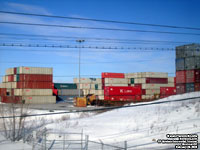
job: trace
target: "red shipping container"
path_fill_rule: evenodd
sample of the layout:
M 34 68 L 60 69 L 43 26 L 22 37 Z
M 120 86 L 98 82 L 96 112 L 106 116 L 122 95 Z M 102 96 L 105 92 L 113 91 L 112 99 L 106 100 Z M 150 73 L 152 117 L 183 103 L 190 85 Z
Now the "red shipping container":
M 50 82 L 54 81 L 53 80 L 53 79 L 52 75 L 48 75 L 34 74 L 20 74 L 19 77 L 19 81 L 28 81 L 26 82 L 35 81 Z
M 58 95 L 58 90 L 56 89 L 52 89 L 53 91 L 53 95 L 57 95 L 56 96 Z
M 0 96 L 6 96 L 7 94 L 7 92 L 6 88 L 0 88 Z
M 164 96 L 175 95 L 176 93 L 176 87 L 160 87 L 160 95 Z
M 13 103 L 17 104 L 18 103 L 22 103 L 22 97 L 20 96 L 2 96 L 1 98 L 3 99 L 1 101 L 4 103 Z
M 110 73 L 104 72 L 106 73 L 102 73 L 102 78 L 125 78 L 125 77 L 124 73 Z
M 200 83 L 200 69 L 196 70 L 195 71 L 195 81 L 196 83 Z
M 187 70 L 186 73 L 186 83 L 194 83 L 195 81 L 195 70 Z
M 157 84 L 167 84 L 168 82 L 168 78 L 146 78 L 146 83 Z
M 14 74 L 17 74 L 17 68 L 15 66 L 14 70 Z
M 186 93 L 186 84 L 176 84 L 176 94 L 181 94 Z
M 186 83 L 186 71 L 185 70 L 183 71 L 177 71 L 176 74 L 176 83 Z
M 200 91 L 200 83 L 195 83 L 195 91 Z
M 8 82 L 14 82 L 14 75 L 9 75 L 7 76 L 8 78 Z
M 38 89 L 52 89 L 52 82 L 17 82 L 17 88 L 23 89 L 23 88 Z
M 142 91 L 140 87 L 129 87 L 113 86 L 107 86 L 109 87 L 105 87 L 104 90 L 104 96 L 128 96 L 141 95 L 142 93 Z
M 141 99 L 141 95 L 137 95 L 135 96 L 105 96 L 104 99 L 110 101 L 123 101 L 134 102 L 142 100 Z

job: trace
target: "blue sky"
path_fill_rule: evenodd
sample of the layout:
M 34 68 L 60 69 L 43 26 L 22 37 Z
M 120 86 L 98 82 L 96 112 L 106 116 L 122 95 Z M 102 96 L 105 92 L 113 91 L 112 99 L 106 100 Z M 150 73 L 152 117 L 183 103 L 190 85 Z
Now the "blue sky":
M 40 1 L 38 0 L 0 0 L 0 10 L 8 11 L 43 14 L 63 16 L 91 18 L 98 19 L 126 21 L 144 23 L 196 27 L 200 27 L 200 13 L 199 8 L 200 2 L 197 0 L 113 0 L 69 0 L 65 1 L 45 0 Z M 175 52 L 117 52 L 103 51 L 95 49 L 82 49 L 81 58 L 81 75 L 100 75 L 91 77 L 100 77 L 101 72 L 121 72 L 125 73 L 132 72 L 145 72 L 149 71 L 162 72 L 169 72 L 170 74 L 175 72 Z M 58 76 L 65 76 L 78 75 L 78 49 L 44 48 L 5 47 L 0 47 L 0 75 L 4 75 L 6 68 L 22 66 L 49 67 L 53 67 L 54 71 L 54 82 L 72 82 L 73 77 L 55 77 Z M 200 36 L 188 35 L 161 34 L 155 33 L 126 32 L 114 31 L 93 30 L 81 29 L 59 28 L 31 26 L 0 24 L 0 33 L 11 33 L 24 34 L 47 35 L 66 36 L 81 37 L 109 38 L 122 39 L 145 40 L 175 41 L 192 42 L 199 43 Z M 131 25 L 117 24 L 101 22 L 83 21 L 78 20 L 60 19 L 40 17 L 25 16 L 6 14 L 0 13 L 0 21 L 26 22 L 33 23 L 56 24 L 64 25 L 81 26 L 130 29 L 181 32 L 200 33 L 200 31 L 192 30 L 164 28 L 158 27 Z M 68 41 L 64 39 L 55 40 L 45 39 L 35 39 L 34 37 L 22 38 L 24 39 L 16 38 L 11 39 L 0 35 L 0 43 L 48 44 L 67 45 L 77 45 L 76 40 Z M 174 44 L 170 43 L 166 44 L 139 43 L 133 42 L 131 44 L 121 43 L 91 42 L 86 40 L 82 45 L 89 46 L 93 45 L 97 46 L 135 47 L 174 48 L 181 43 Z M 28 52 L 23 50 L 33 50 Z M 48 53 L 43 51 L 48 49 Z

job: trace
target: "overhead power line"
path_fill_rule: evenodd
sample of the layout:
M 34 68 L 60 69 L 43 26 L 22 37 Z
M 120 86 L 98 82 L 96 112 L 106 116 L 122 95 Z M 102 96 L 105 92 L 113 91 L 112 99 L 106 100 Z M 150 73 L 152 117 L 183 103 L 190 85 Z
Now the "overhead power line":
M 114 28 L 108 28 L 98 27 L 94 27 L 78 26 L 71 26 L 55 24 L 43 24 L 35 23 L 19 22 L 11 22 L 1 21 L 0 23 L 2 24 L 19 25 L 35 26 L 50 27 L 64 28 L 81 29 L 99 30 L 114 31 L 118 31 L 131 32 L 135 32 L 152 33 L 168 34 L 185 35 L 194 35 L 199 36 L 200 34 L 200 33 L 193 33 L 181 32 L 177 32 L 161 31 L 145 30 L 136 30 L 130 29 Z
M 134 25 L 151 26 L 158 27 L 169 28 L 173 28 L 178 29 L 178 28 L 182 29 L 199 30 L 200 30 L 200 28 L 194 27 L 181 26 L 169 25 L 154 24 L 144 23 L 133 22 L 123 21 L 111 20 L 95 19 L 86 18 L 78 17 L 70 17 L 64 16 L 50 15 L 38 14 L 28 13 L 16 12 L 4 11 L 0 11 L 0 13 L 14 14 L 19 15 L 33 16 L 42 17 L 56 18 L 65 19 L 71 19 L 76 20 L 89 21 L 104 22 L 109 23 L 126 24 Z
M 84 39 L 88 41 L 92 40 L 109 41 L 117 41 L 132 42 L 142 42 L 157 43 L 196 43 L 194 42 L 175 41 L 168 41 L 152 40 L 148 40 L 132 39 L 123 39 L 109 38 L 105 38 L 89 37 L 73 37 L 63 36 L 47 35 L 43 35 L 27 34 L 20 34 L 4 33 L 0 33 L 0 35 L 7 36 L 17 36 L 18 39 L 20 37 L 18 36 L 32 37 L 30 38 L 36 37 L 51 38 L 55 39 L 54 38 L 58 39 L 56 38 L 67 39 L 75 39 L 73 40 L 80 39 Z
M 156 105 L 160 104 L 169 103 L 179 102 L 193 100 L 197 99 L 200 100 L 199 98 L 200 98 L 200 97 L 193 97 L 194 98 L 189 98 L 181 99 L 170 101 L 171 100 L 165 101 L 160 101 L 148 103 L 136 104 L 137 105 L 123 106 L 110 107 L 104 108 L 100 108 L 87 110 L 83 110 L 69 111 L 60 112 L 50 113 L 35 114 L 23 115 L 19 115 L 13 116 L 16 117 L 27 117 L 42 116 L 52 115 L 63 114 L 77 113 L 82 112 L 93 112 L 98 111 L 109 110 L 122 108 L 139 107 L 151 105 Z M 14 117 L 12 116 L 2 116 L 4 117 L 0 117 L 0 119 L 5 118 L 12 118 Z
M 95 49 L 103 49 L 120 50 L 142 50 L 149 51 L 147 50 L 154 51 L 175 51 L 175 49 L 173 48 L 163 48 L 147 47 L 125 47 L 109 46 L 85 46 L 69 45 L 55 45 L 51 44 L 53 45 L 39 44 L 31 44 L 15 43 L 0 43 L 0 48 L 1 46 L 4 47 L 33 47 L 42 48 L 40 47 L 45 48 L 78 48 Z M 26 50 L 24 51 L 28 51 L 30 50 Z

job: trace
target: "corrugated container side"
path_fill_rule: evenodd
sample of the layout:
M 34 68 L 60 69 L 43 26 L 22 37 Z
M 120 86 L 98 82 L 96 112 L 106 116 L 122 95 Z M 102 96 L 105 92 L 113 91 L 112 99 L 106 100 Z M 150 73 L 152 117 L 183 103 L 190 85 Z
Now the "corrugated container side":
M 101 78 L 80 78 L 80 83 L 88 83 L 97 84 L 101 84 Z M 79 83 L 79 79 L 78 78 L 74 78 L 73 81 L 75 83 Z
M 168 78 L 146 78 L 146 83 L 157 84 L 167 84 L 168 82 Z
M 168 73 L 158 72 L 144 72 L 142 77 L 148 78 L 146 77 L 151 78 L 167 78 L 168 77 Z
M 52 96 L 52 89 L 14 89 L 14 95 L 17 96 Z
M 24 82 L 22 81 L 30 82 L 34 81 L 39 82 L 52 82 L 53 81 L 53 77 L 50 73 L 50 75 L 46 74 L 48 75 L 42 74 L 43 75 L 39 74 L 20 74 L 19 76 L 19 80 L 18 81 Z
M 77 85 L 74 83 L 54 83 L 54 88 L 59 89 L 77 89 Z
M 100 100 L 104 100 L 104 96 L 103 95 L 99 95 L 96 97 Z
M 6 96 L 7 95 L 6 91 L 7 92 L 6 88 L 0 88 L 0 96 Z
M 195 69 L 196 64 L 195 63 L 195 58 L 193 57 L 186 57 L 185 60 L 185 69 L 187 70 L 191 70 Z
M 196 70 L 195 71 L 195 81 L 196 83 L 200 83 L 200 69 Z
M 150 90 L 148 88 L 145 92 L 147 96 L 148 95 L 160 94 L 160 89 L 152 89 Z
M 195 68 L 197 69 L 200 69 L 200 57 L 195 57 L 195 66 L 196 64 Z
M 76 96 L 79 95 L 79 89 L 58 89 L 58 95 L 72 96 Z M 82 97 L 83 93 L 83 90 L 80 90 L 80 94 Z
M 1 101 L 4 103 L 16 103 L 14 104 L 22 103 L 22 97 L 20 96 L 1 96 Z
M 103 86 L 107 87 L 105 86 L 121 86 L 128 87 L 128 84 L 106 84 Z
M 174 83 L 169 83 L 167 84 L 142 84 L 142 89 L 160 89 L 160 87 L 174 87 Z
M 195 70 L 186 70 L 186 83 L 191 83 L 195 82 Z
M 176 92 L 177 94 L 181 94 L 186 93 L 186 84 L 182 83 L 183 84 L 176 84 Z
M 14 74 L 14 68 L 10 68 L 6 70 L 6 75 L 10 75 Z
M 200 83 L 195 83 L 195 91 L 200 91 Z
M 136 102 L 141 100 L 141 95 L 136 95 L 134 96 L 104 96 L 105 100 L 116 101 L 125 101 L 132 102 Z
M 22 96 L 22 100 L 25 100 L 25 104 L 49 104 L 47 103 L 52 104 L 56 103 L 56 96 Z
M 27 89 L 52 89 L 52 82 L 14 82 L 17 83 L 17 88 L 24 89 L 24 88 Z
M 125 74 L 123 73 L 113 73 L 103 72 L 102 74 L 102 78 L 125 78 Z
M 168 83 L 175 83 L 175 77 L 168 77 Z
M 19 67 L 19 74 L 53 74 L 53 69 L 52 68 L 48 68 L 36 67 Z
M 161 87 L 160 90 L 160 95 L 165 95 L 163 96 L 167 95 L 165 96 L 174 95 L 176 94 L 176 87 Z
M 104 95 L 104 90 L 95 90 L 95 95 Z
M 125 78 L 137 78 L 138 77 L 137 73 L 126 73 L 125 76 Z
M 176 83 L 186 83 L 186 71 L 176 71 Z
M 6 76 L 3 76 L 2 78 L 2 82 L 5 83 L 6 81 Z
M 194 83 L 186 83 L 186 90 L 187 94 L 189 92 L 194 92 L 195 90 L 195 88 Z
M 128 84 L 128 79 L 116 78 L 105 78 L 105 82 L 104 80 L 105 84 Z
M 137 78 L 134 80 L 135 84 L 145 84 L 146 82 L 146 78 Z
M 179 58 L 177 59 L 176 60 L 176 70 L 179 71 L 181 70 L 185 70 L 185 58 Z

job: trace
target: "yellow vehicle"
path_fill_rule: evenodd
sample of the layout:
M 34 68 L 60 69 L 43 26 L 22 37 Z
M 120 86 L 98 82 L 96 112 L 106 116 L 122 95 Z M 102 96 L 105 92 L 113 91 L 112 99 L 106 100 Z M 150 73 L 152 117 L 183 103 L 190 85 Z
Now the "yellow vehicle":
M 88 105 L 96 105 L 97 103 L 96 95 L 92 94 L 90 94 L 84 97 L 78 97 L 74 98 L 74 106 L 79 107 L 86 107 Z

